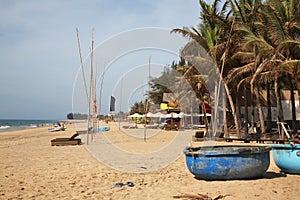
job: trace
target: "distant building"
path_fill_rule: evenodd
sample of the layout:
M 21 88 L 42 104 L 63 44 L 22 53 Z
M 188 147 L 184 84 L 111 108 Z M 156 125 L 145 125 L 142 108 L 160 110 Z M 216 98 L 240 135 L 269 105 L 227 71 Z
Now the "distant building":
M 290 98 L 290 91 L 288 90 L 281 90 L 281 100 L 283 111 L 284 116 L 284 120 L 292 120 L 292 108 Z M 271 101 L 271 110 L 272 114 L 271 116 L 273 121 L 277 120 L 278 112 L 278 111 L 274 89 L 270 91 Z M 261 96 L 261 102 L 263 109 L 265 119 L 267 119 L 267 94 L 266 90 L 264 90 L 260 92 Z M 296 116 L 297 120 L 300 120 L 299 98 L 299 96 L 297 91 L 295 91 L 295 92 Z M 241 108 L 242 119 L 243 118 L 245 118 L 244 99 L 245 97 L 241 95 L 239 101 Z M 250 119 L 251 115 L 250 94 L 250 90 L 248 93 L 247 91 L 248 107 L 248 118 Z M 259 119 L 258 107 L 257 109 L 256 104 L 255 102 L 254 109 L 255 107 L 255 112 L 254 116 L 256 121 L 260 120 Z

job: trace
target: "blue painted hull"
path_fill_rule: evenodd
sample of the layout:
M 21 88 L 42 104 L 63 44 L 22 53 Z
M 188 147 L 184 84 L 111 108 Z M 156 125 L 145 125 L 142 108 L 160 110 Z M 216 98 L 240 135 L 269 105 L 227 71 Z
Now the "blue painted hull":
M 280 144 L 282 145 L 276 144 L 278 145 L 271 145 L 274 159 L 276 165 L 283 171 L 288 173 L 299 174 L 300 174 L 300 145 Z
M 270 153 L 269 155 L 270 148 L 265 146 L 215 146 L 207 147 L 208 146 L 196 149 L 186 148 L 184 152 L 186 156 L 186 163 L 189 170 L 196 178 L 207 180 L 219 180 L 242 179 L 246 179 L 262 177 L 265 173 L 269 166 L 270 162 Z

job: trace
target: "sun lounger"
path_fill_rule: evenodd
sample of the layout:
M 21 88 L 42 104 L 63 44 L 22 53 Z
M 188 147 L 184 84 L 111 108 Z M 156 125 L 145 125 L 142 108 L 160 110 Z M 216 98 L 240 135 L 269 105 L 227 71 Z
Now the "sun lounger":
M 77 135 L 78 136 L 80 135 L 77 133 L 72 136 L 73 137 L 67 138 L 56 138 L 52 140 L 51 141 L 51 146 L 58 146 L 73 145 L 80 145 L 81 143 L 81 139 L 76 139 Z

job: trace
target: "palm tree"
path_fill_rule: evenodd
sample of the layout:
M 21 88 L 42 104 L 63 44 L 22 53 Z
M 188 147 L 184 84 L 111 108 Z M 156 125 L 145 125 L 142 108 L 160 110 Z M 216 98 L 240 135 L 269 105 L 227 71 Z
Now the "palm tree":
M 253 58 L 250 63 L 246 63 L 244 68 L 239 69 L 235 69 L 235 71 L 244 71 L 250 64 L 252 68 L 252 73 L 249 73 L 251 70 L 246 71 L 247 76 L 251 75 L 252 77 L 250 82 L 252 90 L 256 95 L 259 100 L 259 96 L 257 90 L 264 83 L 273 81 L 274 83 L 277 98 L 277 102 L 280 102 L 280 97 L 278 87 L 279 78 L 285 74 L 289 74 L 293 80 L 299 80 L 299 74 L 297 66 L 299 63 L 299 39 L 298 41 L 295 33 L 299 32 L 299 17 L 300 4 L 292 0 L 288 1 L 278 0 L 270 0 L 263 4 L 258 1 L 244 0 L 240 0 L 238 4 L 237 1 L 230 1 L 233 11 L 237 18 L 237 30 L 242 32 L 243 39 L 241 44 L 242 52 L 237 52 L 237 54 L 247 55 L 249 58 Z M 250 13 L 252 17 L 247 16 L 244 8 L 252 8 Z M 279 108 L 279 118 L 282 118 L 282 108 Z M 264 118 L 261 110 L 260 113 L 260 121 L 262 122 Z M 249 6 L 249 3 L 256 3 L 252 6 Z
M 291 96 L 293 131 L 295 133 L 297 132 L 296 115 L 294 92 L 295 88 L 300 92 L 299 82 L 299 78 L 300 72 L 299 68 L 300 64 L 300 40 L 299 36 L 300 28 L 300 2 L 292 0 L 287 1 L 275 0 L 270 0 L 267 5 L 268 12 L 266 12 L 266 17 L 272 24 L 268 27 L 270 31 L 270 37 L 276 46 L 276 49 L 282 57 L 282 62 L 279 67 L 284 69 L 279 69 L 290 78 L 288 84 L 291 91 Z
M 173 29 L 172 32 L 179 33 L 194 40 L 207 51 L 212 60 L 208 61 L 202 51 L 192 51 L 188 52 L 189 48 L 185 48 L 181 53 L 184 58 L 193 53 L 194 57 L 188 57 L 190 62 L 197 67 L 200 62 L 213 63 L 222 81 L 228 72 L 225 84 L 224 83 L 237 128 L 239 123 L 232 98 L 232 94 L 241 94 L 233 91 L 239 91 L 242 85 L 245 88 L 250 86 L 252 92 L 256 98 L 260 121 L 262 125 L 262 132 L 265 133 L 264 120 L 264 115 L 260 102 L 259 93 L 263 85 L 274 84 L 278 110 L 279 110 L 278 119 L 283 121 L 283 115 L 280 94 L 280 89 L 289 85 L 285 82 L 281 82 L 281 78 L 288 75 L 291 81 L 289 84 L 292 90 L 297 89 L 300 95 L 300 41 L 299 37 L 300 27 L 300 2 L 292 0 L 269 0 L 265 1 L 253 0 L 228 0 L 231 6 L 232 18 L 228 17 L 231 12 L 226 12 L 227 1 L 220 10 L 218 10 L 220 1 L 216 0 L 210 5 L 200 0 L 201 13 L 200 18 L 202 22 L 197 28 L 193 27 L 180 29 Z M 293 120 L 295 126 L 296 120 L 295 107 L 293 109 Z M 233 32 L 228 32 L 231 28 L 231 24 L 233 24 Z M 254 123 L 254 117 L 252 116 L 252 123 L 252 127 Z M 235 86 L 230 90 L 228 87 Z M 294 95 L 293 91 L 290 95 Z M 295 131 L 296 126 L 293 127 Z
M 263 112 L 260 103 L 259 99 L 258 84 L 253 82 L 251 83 L 252 78 L 256 70 L 258 64 L 261 56 L 257 55 L 257 51 L 253 51 L 255 47 L 244 45 L 245 41 L 244 39 L 246 31 L 252 32 L 255 28 L 255 23 L 259 18 L 258 12 L 261 5 L 261 1 L 247 0 L 240 0 L 239 2 L 230 0 L 231 9 L 236 20 L 235 25 L 234 34 L 234 40 L 237 45 L 237 48 L 232 57 L 234 59 L 241 65 L 236 66 L 236 68 L 230 71 L 227 77 L 228 84 L 236 82 L 237 89 L 238 91 L 242 84 L 244 85 L 244 89 L 247 85 L 251 85 L 251 94 L 256 96 L 257 101 L 257 106 L 259 110 L 260 116 L 260 121 L 262 121 L 262 129 L 264 133 L 264 127 Z M 254 107 L 252 102 L 251 107 L 251 128 L 253 132 L 254 126 Z M 240 30 L 247 29 L 242 32 Z M 247 122 L 248 120 L 248 116 L 246 116 Z
M 205 0 L 198 0 L 201 8 L 201 13 L 200 18 L 202 21 L 198 28 L 193 27 L 189 28 L 178 29 L 174 29 L 170 32 L 178 33 L 186 37 L 194 40 L 204 49 L 205 49 L 208 55 L 198 54 L 191 56 L 181 55 L 187 59 L 196 66 L 203 62 L 210 63 L 210 65 L 214 67 L 220 79 L 223 81 L 227 96 L 229 101 L 236 126 L 236 131 L 240 137 L 238 118 L 235 111 L 235 107 L 231 93 L 230 89 L 224 80 L 223 74 L 224 66 L 227 66 L 228 62 L 228 57 L 229 51 L 231 44 L 229 40 L 231 32 L 224 31 L 232 28 L 232 20 L 234 19 L 229 19 L 226 10 L 228 5 L 228 1 L 224 3 L 220 11 L 218 10 L 220 1 L 218 0 L 214 1 L 211 6 L 203 1 Z M 224 124 L 226 129 L 226 122 L 225 124 Z

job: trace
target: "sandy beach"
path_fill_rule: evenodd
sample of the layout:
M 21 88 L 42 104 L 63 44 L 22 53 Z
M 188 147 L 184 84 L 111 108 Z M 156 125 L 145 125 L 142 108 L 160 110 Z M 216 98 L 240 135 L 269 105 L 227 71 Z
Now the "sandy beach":
M 294 175 L 281 173 L 274 163 L 272 156 L 270 166 L 264 177 L 258 179 L 250 180 L 213 181 L 197 180 L 186 168 L 184 155 L 180 155 L 178 159 L 162 169 L 137 173 L 120 171 L 114 168 L 109 167 L 95 158 L 90 152 L 91 150 L 84 145 L 74 146 L 51 146 L 50 140 L 59 137 L 71 137 L 76 130 L 74 125 L 69 124 L 66 131 L 54 132 L 48 132 L 46 127 L 6 132 L 0 133 L 0 199 L 152 199 L 174 199 L 174 196 L 185 194 L 204 194 L 213 198 L 223 194 L 226 200 L 249 199 L 300 199 L 299 175 Z M 117 144 L 119 148 L 138 153 L 151 152 L 164 146 L 165 142 L 175 137 L 176 133 L 171 132 L 150 137 L 146 143 L 139 139 L 120 133 L 115 125 L 111 124 L 111 130 L 105 133 L 105 137 Z M 135 186 L 112 187 L 117 183 L 125 183 L 133 182 Z M 95 145 L 99 139 L 96 134 L 90 146 Z M 144 164 L 142 159 L 136 162 L 141 166 Z M 190 134 L 187 138 L 191 140 Z

